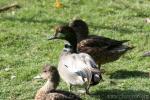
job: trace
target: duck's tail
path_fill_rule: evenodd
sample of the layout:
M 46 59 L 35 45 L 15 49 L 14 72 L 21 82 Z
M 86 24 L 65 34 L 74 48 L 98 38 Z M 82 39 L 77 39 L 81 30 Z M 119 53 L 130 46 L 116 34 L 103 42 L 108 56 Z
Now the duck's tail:
M 90 85 L 91 86 L 97 85 L 102 79 L 103 81 L 102 76 L 101 74 L 93 74 L 92 77 Z
M 111 49 L 112 54 L 114 52 L 115 53 L 119 52 L 117 53 L 122 53 L 127 51 L 130 50 L 131 50 L 136 47 L 132 46 L 131 48 L 130 46 L 122 45 L 120 46 L 119 46 L 115 48 L 112 50 Z
M 99 69 L 95 69 L 93 70 L 92 71 L 92 77 L 90 85 L 92 86 L 97 85 L 102 79 L 103 81 L 102 77 L 101 72 Z
M 131 40 L 123 40 L 120 42 L 125 43 Z
M 114 48 L 112 51 L 117 52 L 125 52 L 129 50 L 131 50 L 135 48 L 135 46 L 127 46 L 126 43 L 127 42 L 131 40 L 122 40 L 121 43 L 121 45 Z

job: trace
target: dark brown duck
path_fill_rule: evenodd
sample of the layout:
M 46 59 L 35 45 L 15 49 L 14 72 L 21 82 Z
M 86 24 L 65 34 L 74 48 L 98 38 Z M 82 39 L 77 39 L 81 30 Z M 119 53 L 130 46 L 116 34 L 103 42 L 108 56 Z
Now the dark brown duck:
M 56 31 L 54 35 L 55 36 L 50 37 L 49 40 L 56 39 L 60 39 L 68 41 L 69 43 L 72 47 L 72 53 L 77 53 L 77 48 L 76 50 L 77 44 L 77 38 L 75 33 L 73 29 L 67 25 L 61 25 L 63 26 L 58 26 L 56 29 Z M 98 80 L 94 77 L 96 73 L 92 73 L 92 77 L 91 81 L 90 86 L 93 85 L 95 85 L 99 83 L 99 78 Z M 88 60 L 87 58 L 87 62 L 91 63 L 89 58 Z M 99 76 L 101 80 L 102 78 L 101 73 Z
M 130 46 L 122 45 L 126 42 L 130 40 L 121 40 L 121 41 L 100 36 L 93 35 L 89 35 L 89 31 L 88 26 L 83 20 L 78 19 L 71 22 L 73 23 L 70 23 L 70 27 L 73 29 L 77 36 L 77 51 L 80 52 L 84 52 L 90 54 L 92 56 L 99 66 L 99 68 L 101 64 L 106 64 L 104 63 L 112 62 L 117 60 L 125 53 L 129 50 L 133 48 L 134 47 L 128 47 Z

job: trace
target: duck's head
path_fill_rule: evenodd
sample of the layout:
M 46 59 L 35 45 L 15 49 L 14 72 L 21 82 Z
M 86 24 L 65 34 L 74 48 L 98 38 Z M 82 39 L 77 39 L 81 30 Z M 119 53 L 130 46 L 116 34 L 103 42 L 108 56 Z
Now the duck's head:
M 69 25 L 72 29 L 73 28 L 77 35 L 79 34 L 80 35 L 88 35 L 89 33 L 89 31 L 88 26 L 86 22 L 80 19 L 76 19 L 72 21 Z
M 55 39 L 59 39 L 66 40 L 69 42 L 75 39 L 76 39 L 76 35 L 73 29 L 67 25 L 61 25 L 56 27 L 54 35 L 49 38 L 49 40 Z
M 58 74 L 57 68 L 54 66 L 48 65 L 44 65 L 42 70 L 41 77 L 42 78 L 46 80 L 49 79 L 51 80 L 52 79 Z
M 66 42 L 64 46 L 64 47 L 63 51 L 66 52 L 74 53 L 72 52 L 74 52 L 73 47 L 70 43 Z
M 68 41 L 72 47 L 73 52 L 76 52 L 77 38 L 77 37 L 73 29 L 67 25 L 63 25 L 56 27 L 54 35 L 47 39 L 51 40 L 56 39 L 60 39 Z

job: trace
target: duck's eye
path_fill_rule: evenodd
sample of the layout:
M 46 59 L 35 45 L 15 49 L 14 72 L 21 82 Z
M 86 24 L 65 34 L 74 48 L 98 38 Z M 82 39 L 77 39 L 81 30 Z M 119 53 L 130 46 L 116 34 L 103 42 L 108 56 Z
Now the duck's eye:
M 71 48 L 73 46 L 69 45 L 65 45 L 65 48 Z
M 67 44 L 66 46 L 65 44 L 65 48 L 68 48 Z

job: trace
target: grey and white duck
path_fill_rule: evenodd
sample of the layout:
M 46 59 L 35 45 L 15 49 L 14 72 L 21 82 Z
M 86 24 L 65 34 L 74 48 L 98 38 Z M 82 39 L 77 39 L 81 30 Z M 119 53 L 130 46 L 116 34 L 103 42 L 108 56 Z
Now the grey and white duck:
M 94 85 L 99 83 L 102 77 L 100 71 L 95 62 L 91 56 L 85 53 L 76 53 L 75 45 L 73 44 L 76 44 L 76 40 L 74 39 L 70 41 L 71 38 L 70 37 L 71 35 L 69 34 L 76 35 L 76 34 L 69 32 L 65 30 L 58 29 L 59 31 L 56 30 L 56 32 L 55 36 L 51 37 L 50 36 L 50 40 L 55 39 L 61 39 L 66 40 L 67 37 L 67 43 L 66 43 L 61 55 L 60 58 L 58 66 L 58 70 L 61 77 L 69 86 L 69 89 L 70 91 L 72 86 L 80 85 L 85 87 L 85 90 L 88 95 L 89 93 L 89 91 L 90 85 Z M 68 28 L 67 26 L 64 28 Z M 65 31 L 67 32 L 64 32 Z

